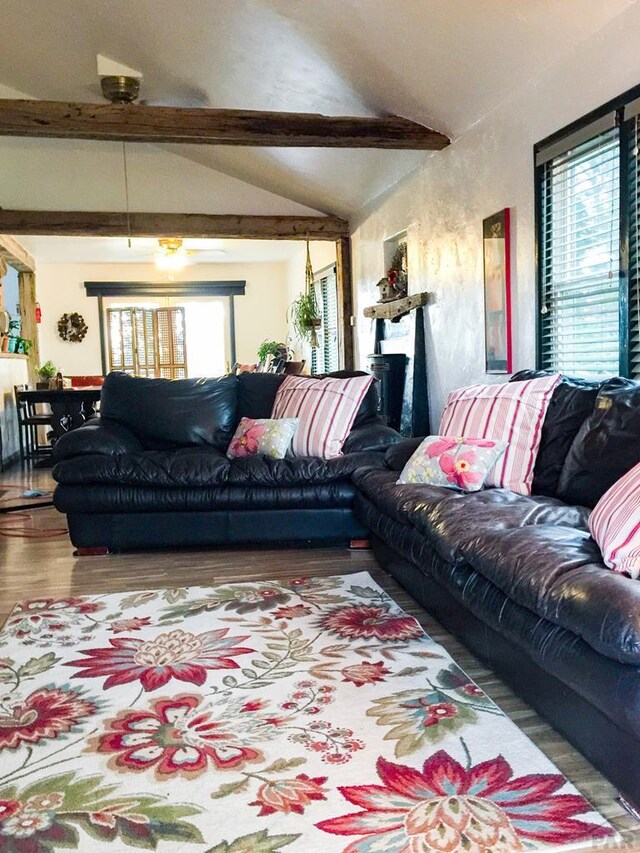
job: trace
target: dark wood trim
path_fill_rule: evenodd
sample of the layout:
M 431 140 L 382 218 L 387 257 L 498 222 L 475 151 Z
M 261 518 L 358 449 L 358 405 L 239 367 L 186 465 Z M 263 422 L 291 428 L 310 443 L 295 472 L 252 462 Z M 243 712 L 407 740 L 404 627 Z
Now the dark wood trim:
M 349 225 L 347 221 L 335 216 L 287 216 L 229 215 L 133 212 L 128 218 L 125 212 L 0 210 L 0 230 L 13 234 L 23 234 L 63 236 L 121 236 L 146 237 L 172 237 L 291 240 L 336 240 L 349 234 Z
M 107 361 L 107 353 L 105 335 L 105 321 L 106 323 L 104 308 L 103 296 L 98 296 L 99 327 L 100 337 L 102 371 L 104 376 L 106 376 L 108 372 Z
M 341 367 L 349 370 L 355 367 L 354 347 L 354 339 L 352 323 L 353 307 L 353 291 L 351 256 L 351 241 L 349 237 L 344 237 L 336 242 L 336 278 L 338 301 L 338 313 L 340 348 L 340 357 Z
M 234 295 L 229 295 L 229 324 L 230 346 L 230 353 L 231 369 L 235 365 L 237 360 L 236 345 L 235 305 Z
M 95 104 L 32 100 L 0 99 L 0 136 L 39 137 L 157 143 L 190 143 L 247 146 L 362 148 L 440 150 L 450 144 L 449 138 L 441 133 L 405 118 L 395 116 L 381 117 L 327 116 L 316 114 L 153 106 L 137 104 Z
M 194 281 L 172 282 L 84 282 L 86 295 L 90 297 L 109 297 L 158 296 L 162 297 L 177 296 L 207 296 L 211 297 L 244 295 L 246 283 L 243 279 L 235 281 Z

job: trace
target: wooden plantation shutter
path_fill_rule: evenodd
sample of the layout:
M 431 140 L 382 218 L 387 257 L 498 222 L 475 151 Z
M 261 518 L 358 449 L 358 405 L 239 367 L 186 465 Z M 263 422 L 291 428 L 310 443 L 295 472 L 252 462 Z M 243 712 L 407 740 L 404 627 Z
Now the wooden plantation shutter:
M 172 379 L 186 378 L 187 374 L 185 333 L 185 314 L 183 308 L 149 309 L 135 307 L 122 309 L 107 309 L 107 321 L 109 356 L 109 370 L 116 370 L 147 377 L 160 377 Z
M 161 308 L 156 310 L 157 350 L 157 376 L 172 379 L 187 378 L 185 328 L 185 313 L 183 308 Z
M 156 377 L 154 315 L 154 309 L 133 308 L 135 336 L 135 348 L 136 374 L 145 377 Z
M 596 127 L 583 129 L 577 138 L 567 140 L 569 149 L 558 151 L 557 143 L 551 152 L 539 152 L 538 166 L 542 167 L 540 225 L 541 278 L 540 301 L 540 366 L 579 376 L 615 375 L 619 372 L 620 349 L 620 262 L 620 148 L 619 131 L 609 116 Z
M 107 309 L 107 326 L 109 350 L 109 369 L 132 373 L 136 373 L 135 349 L 133 335 L 134 322 L 133 315 L 133 309 Z

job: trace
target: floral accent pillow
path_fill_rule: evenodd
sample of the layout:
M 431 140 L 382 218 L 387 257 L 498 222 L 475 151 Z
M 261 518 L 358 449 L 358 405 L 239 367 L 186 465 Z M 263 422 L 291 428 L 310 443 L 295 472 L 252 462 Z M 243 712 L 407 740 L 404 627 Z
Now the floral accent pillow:
M 243 416 L 230 443 L 227 452 L 227 457 L 231 459 L 262 454 L 275 459 L 284 459 L 300 422 L 297 418 L 269 419 L 254 419 Z
M 504 441 L 448 436 L 428 436 L 420 445 L 403 469 L 397 482 L 399 484 L 425 484 L 452 487 L 471 492 L 481 490 L 488 475 L 495 464 L 505 451 L 508 443 Z

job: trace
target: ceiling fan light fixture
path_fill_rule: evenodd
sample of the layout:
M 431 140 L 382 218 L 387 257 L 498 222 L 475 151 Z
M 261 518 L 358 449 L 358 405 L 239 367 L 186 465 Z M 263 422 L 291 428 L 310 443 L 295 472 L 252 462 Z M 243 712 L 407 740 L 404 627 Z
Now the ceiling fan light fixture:
M 162 238 L 158 240 L 159 250 L 156 256 L 155 261 L 156 267 L 161 270 L 168 271 L 178 271 L 183 269 L 188 263 L 188 254 L 184 247 L 182 238 Z

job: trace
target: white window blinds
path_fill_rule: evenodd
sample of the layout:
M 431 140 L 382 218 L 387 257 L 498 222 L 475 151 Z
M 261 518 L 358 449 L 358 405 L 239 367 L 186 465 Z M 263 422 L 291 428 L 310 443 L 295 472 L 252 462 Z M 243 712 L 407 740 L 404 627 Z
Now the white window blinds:
M 554 152 L 542 165 L 540 236 L 541 289 L 540 294 L 540 358 L 542 366 L 578 376 L 595 376 L 616 375 L 619 370 L 620 348 L 620 283 L 619 279 L 620 233 L 620 144 L 618 128 L 611 128 L 587 139 L 573 140 L 573 147 L 560 153 Z

